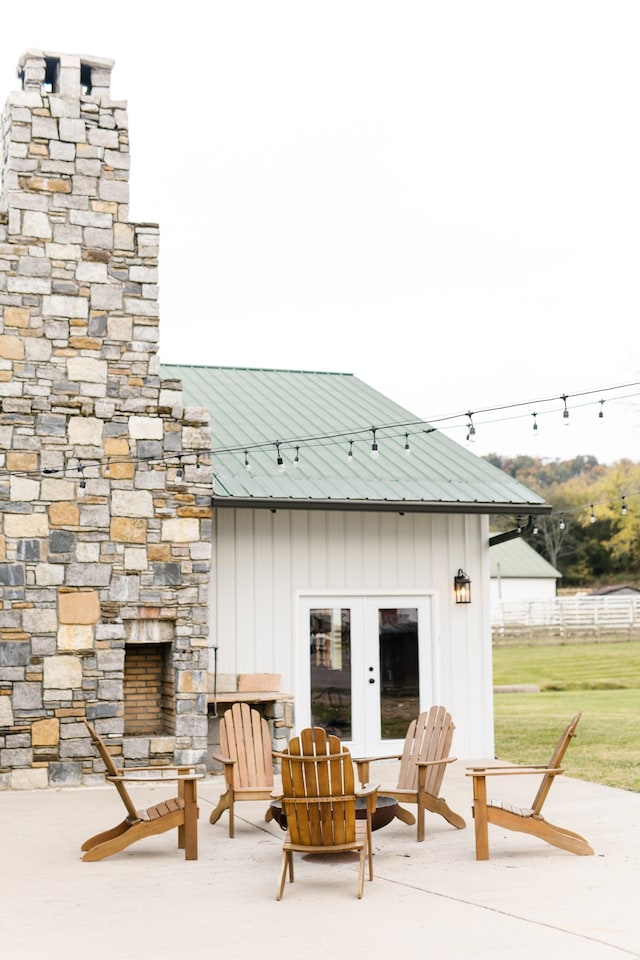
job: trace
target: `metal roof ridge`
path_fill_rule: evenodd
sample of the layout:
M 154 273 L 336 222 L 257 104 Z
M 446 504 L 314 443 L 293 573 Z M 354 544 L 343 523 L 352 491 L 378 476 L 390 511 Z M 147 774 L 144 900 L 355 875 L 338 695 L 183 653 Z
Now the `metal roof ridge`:
M 325 371 L 282 368 L 235 366 L 217 365 L 190 363 L 178 363 L 161 361 L 160 367 L 171 367 L 178 368 L 225 371 L 246 372 L 254 373 L 258 372 L 277 373 L 294 373 L 324 376 L 336 376 L 355 377 L 355 373 L 344 371 Z

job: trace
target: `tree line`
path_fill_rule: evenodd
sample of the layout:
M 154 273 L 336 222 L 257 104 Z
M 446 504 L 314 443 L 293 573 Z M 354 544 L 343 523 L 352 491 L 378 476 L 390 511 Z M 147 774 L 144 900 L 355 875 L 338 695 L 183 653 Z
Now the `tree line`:
M 505 457 L 491 453 L 485 459 L 541 496 L 554 507 L 551 517 L 536 520 L 537 533 L 528 533 L 525 539 L 563 575 L 563 585 L 578 586 L 632 582 L 640 586 L 640 465 L 625 459 L 608 466 L 601 465 L 594 456 L 579 456 L 573 459 L 548 461 L 530 456 Z M 492 517 L 492 528 L 498 530 L 507 528 L 504 518 Z

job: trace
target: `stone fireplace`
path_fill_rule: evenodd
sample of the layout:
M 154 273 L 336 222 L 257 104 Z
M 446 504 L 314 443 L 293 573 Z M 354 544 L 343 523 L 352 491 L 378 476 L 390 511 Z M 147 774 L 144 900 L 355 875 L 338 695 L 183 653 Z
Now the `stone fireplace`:
M 207 745 L 208 606 L 211 547 L 210 431 L 207 410 L 184 406 L 180 380 L 161 380 L 159 363 L 158 226 L 128 221 L 129 136 L 126 103 L 110 99 L 111 60 L 30 50 L 19 61 L 22 88 L 9 96 L 2 119 L 4 167 L 0 203 L 0 788 L 29 788 L 101 781 L 101 771 L 82 720 L 88 717 L 122 762 L 204 763 Z

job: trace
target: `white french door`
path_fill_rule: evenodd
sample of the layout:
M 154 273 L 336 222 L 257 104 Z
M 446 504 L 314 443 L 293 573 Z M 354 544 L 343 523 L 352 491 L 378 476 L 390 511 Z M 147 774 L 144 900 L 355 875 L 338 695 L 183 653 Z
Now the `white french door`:
M 409 722 L 432 701 L 433 684 L 431 628 L 431 599 L 427 596 L 389 594 L 372 596 L 305 596 L 300 599 L 299 642 L 300 659 L 296 726 L 319 725 L 336 734 L 358 755 L 395 751 L 402 745 Z

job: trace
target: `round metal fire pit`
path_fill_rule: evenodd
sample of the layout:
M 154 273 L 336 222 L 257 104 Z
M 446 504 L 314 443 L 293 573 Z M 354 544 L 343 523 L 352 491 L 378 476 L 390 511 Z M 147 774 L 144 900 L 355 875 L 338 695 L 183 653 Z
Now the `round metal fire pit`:
M 378 795 L 377 800 L 376 808 L 372 817 L 372 830 L 376 830 L 385 826 L 391 822 L 396 814 L 398 802 L 392 797 L 382 795 Z M 273 818 L 280 826 L 283 830 L 287 830 L 286 817 L 282 810 L 281 800 L 274 800 L 269 804 L 273 813 Z M 366 801 L 363 797 L 356 800 L 356 819 L 366 819 Z

